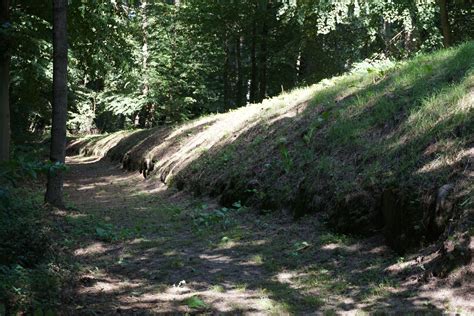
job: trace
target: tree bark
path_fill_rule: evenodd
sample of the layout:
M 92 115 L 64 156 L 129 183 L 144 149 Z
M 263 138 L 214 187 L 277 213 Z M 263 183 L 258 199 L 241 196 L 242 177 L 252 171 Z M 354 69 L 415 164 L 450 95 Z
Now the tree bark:
M 263 22 L 261 38 L 260 55 L 259 62 L 260 66 L 259 77 L 259 101 L 265 99 L 267 95 L 267 63 L 268 53 L 267 48 L 268 26 L 268 21 L 269 17 L 268 17 L 270 10 L 271 6 L 270 1 L 267 1 L 266 6 L 264 10 L 263 17 Z
M 254 19 L 252 26 L 251 52 L 251 67 L 250 90 L 250 101 L 251 103 L 255 103 L 257 102 L 258 94 L 258 73 L 256 52 L 257 42 L 257 28 L 255 18 L 256 20 L 256 13 Z
M 443 36 L 443 42 L 445 47 L 449 47 L 450 46 L 452 41 L 451 38 L 451 32 L 450 28 L 448 11 L 447 6 L 447 1 L 445 0 L 439 0 L 440 12 L 441 25 Z
M 8 36 L 0 37 L 0 161 L 4 161 L 9 160 L 10 154 L 10 139 L 11 135 L 10 128 L 10 114 L 9 93 L 9 89 L 10 75 L 9 77 L 10 60 L 9 43 Z M 9 13 L 9 0 L 1 0 L 0 7 L 0 28 L 5 29 L 10 28 Z
M 147 30 L 148 26 L 147 11 L 147 1 L 143 0 L 141 4 L 142 22 L 142 39 L 143 43 L 142 48 L 142 68 L 143 82 L 142 93 L 145 97 L 148 95 L 149 89 L 148 77 L 147 73 L 148 69 L 148 58 L 149 54 L 148 49 L 148 37 Z
M 243 75 L 241 58 L 241 54 L 242 38 L 239 36 L 237 36 L 235 50 L 236 48 L 236 70 L 237 74 L 236 93 L 236 105 L 239 107 L 245 105 L 246 101 L 245 98 L 245 94 L 243 82 Z
M 149 55 L 148 46 L 148 28 L 147 7 L 148 5 L 147 0 L 143 0 L 140 7 L 142 19 L 141 29 L 142 31 L 142 82 L 143 82 L 142 89 L 142 96 L 147 100 L 149 92 L 148 69 L 148 59 Z M 147 126 L 148 121 L 150 117 L 148 101 L 140 110 L 138 116 L 138 120 L 135 121 L 135 127 L 143 128 Z
M 227 35 L 224 43 L 225 47 L 225 53 L 224 66 L 223 73 L 224 95 L 224 108 L 229 110 L 230 106 L 230 95 L 231 91 L 230 80 L 230 58 L 230 54 L 228 44 Z
M 67 43 L 67 0 L 53 0 L 53 99 L 52 120 L 50 158 L 52 163 L 65 164 L 66 133 L 67 107 L 67 68 L 68 58 L 67 54 L 68 50 Z M 63 207 L 63 171 L 59 169 L 48 172 L 48 177 L 47 188 L 45 196 L 45 201 L 50 204 L 59 207 Z

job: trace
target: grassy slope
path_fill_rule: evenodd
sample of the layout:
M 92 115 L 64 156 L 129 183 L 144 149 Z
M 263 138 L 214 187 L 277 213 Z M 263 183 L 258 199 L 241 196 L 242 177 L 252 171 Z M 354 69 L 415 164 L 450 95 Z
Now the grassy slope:
M 471 209 L 474 202 L 473 194 L 472 167 L 474 136 L 474 42 L 455 48 L 417 57 L 412 60 L 383 68 L 373 68 L 368 71 L 341 76 L 233 111 L 203 118 L 177 127 L 135 131 L 127 131 L 79 140 L 70 147 L 83 152 L 104 155 L 118 161 L 128 151 L 132 162 L 131 169 L 137 169 L 141 157 L 154 157 L 158 161 L 155 170 L 161 180 L 200 194 L 219 196 L 223 205 L 239 201 L 262 209 L 291 208 L 297 217 L 311 211 L 327 211 L 331 225 L 343 231 L 354 233 L 368 233 L 385 225 L 387 234 L 393 245 L 400 248 L 408 244 L 408 240 L 422 240 L 436 237 L 452 214 L 449 207 L 441 217 L 435 213 L 436 191 L 444 184 L 451 183 L 455 186 L 450 196 L 457 211 Z

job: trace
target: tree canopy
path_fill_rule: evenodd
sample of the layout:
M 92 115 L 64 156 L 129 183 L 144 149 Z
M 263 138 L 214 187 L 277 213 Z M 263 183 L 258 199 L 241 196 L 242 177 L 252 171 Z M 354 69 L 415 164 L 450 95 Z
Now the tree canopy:
M 419 1 L 347 0 L 343 1 L 313 0 L 258 1 L 254 0 L 230 1 L 116 1 L 72 1 L 69 7 L 69 109 L 68 130 L 72 133 L 106 132 L 123 128 L 148 127 L 187 120 L 207 113 L 224 111 L 261 100 L 266 97 L 346 71 L 352 64 L 366 60 L 385 58 L 399 59 L 443 46 L 443 35 L 448 33 L 453 44 L 473 37 L 472 3 L 468 1 L 449 1 L 446 6 L 449 31 L 443 33 L 440 6 L 436 0 Z M 13 138 L 19 139 L 44 132 L 50 124 L 52 71 L 51 50 L 52 9 L 49 3 L 16 0 L 11 3 L 12 34 L 11 99 Z

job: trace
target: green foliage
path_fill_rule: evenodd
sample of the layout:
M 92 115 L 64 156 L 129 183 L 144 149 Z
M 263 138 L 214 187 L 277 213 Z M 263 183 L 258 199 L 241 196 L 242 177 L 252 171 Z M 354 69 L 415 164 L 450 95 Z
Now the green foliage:
M 104 224 L 106 225 L 102 225 L 102 227 L 96 227 L 95 230 L 96 235 L 99 240 L 106 241 L 111 241 L 116 238 L 116 237 L 113 230 L 113 225 L 109 224 Z
M 310 145 L 311 142 L 317 130 L 322 126 L 325 121 L 327 121 L 330 116 L 330 112 L 329 111 L 325 111 L 310 125 L 308 131 L 303 135 L 303 139 L 306 144 L 306 145 Z
M 310 247 L 312 245 L 305 241 L 300 241 L 302 242 L 296 242 L 293 244 L 293 248 L 291 252 L 289 252 L 289 255 L 292 257 L 298 257 L 300 254 L 300 252 Z
M 171 1 L 148 1 L 145 9 L 140 2 L 94 2 L 72 1 L 69 6 L 69 113 L 68 130 L 73 133 L 92 133 L 139 127 L 148 127 L 184 121 L 207 113 L 220 112 L 260 100 L 297 86 L 315 82 L 348 70 L 355 64 L 368 66 L 375 60 L 390 58 L 398 59 L 441 48 L 442 38 L 439 28 L 439 9 L 436 0 L 418 1 L 351 0 L 345 1 L 279 1 L 266 3 L 245 0 L 231 3 L 191 1 L 177 5 Z M 51 105 L 50 89 L 52 82 L 51 5 L 40 5 L 27 1 L 15 1 L 11 9 L 14 22 L 8 36 L 12 38 L 12 117 L 13 137 L 17 140 L 41 135 L 49 128 Z M 460 43 L 473 38 L 471 8 L 462 1 L 454 1 L 449 4 L 449 17 L 455 43 Z M 311 134 L 318 127 L 312 127 L 303 141 L 309 144 Z
M 21 264 L 27 266 L 33 266 L 38 258 L 43 256 L 49 243 L 46 232 L 44 227 L 41 227 L 39 219 L 45 214 L 39 205 L 37 197 L 31 197 L 29 191 L 17 190 L 10 190 L 8 191 L 3 191 L 0 200 L 0 210 L 2 218 L 2 222 L 0 230 L 0 236 L 2 243 L 0 246 L 0 264 L 8 265 L 15 263 Z
M 95 227 L 95 234 L 98 240 L 109 242 L 128 239 L 133 238 L 137 238 L 141 237 L 141 230 L 140 225 L 132 228 L 122 228 L 116 227 L 109 223 L 101 223 Z
M 286 173 L 290 173 L 291 170 L 293 166 L 293 161 L 288 150 L 287 145 L 287 141 L 285 138 L 281 138 L 278 143 L 278 147 L 280 155 L 283 165 L 283 167 Z
M 57 306 L 59 302 L 59 288 L 61 275 L 58 274 L 56 266 L 43 264 L 37 266 L 33 269 L 25 268 L 20 265 L 8 266 L 0 265 L 0 299 L 8 305 L 10 312 L 26 310 L 26 307 L 30 307 L 33 310 L 39 310 L 52 312 Z
M 183 303 L 192 309 L 199 309 L 206 308 L 207 306 L 207 305 L 202 299 L 197 296 L 192 296 L 186 299 L 185 299 Z
M 10 185 L 16 186 L 16 182 L 26 178 L 35 180 L 41 175 L 45 175 L 50 172 L 53 173 L 59 171 L 67 171 L 68 167 L 64 164 L 58 162 L 44 161 L 38 159 L 38 156 L 44 155 L 43 149 L 29 145 L 25 145 L 21 146 L 16 146 L 12 154 L 14 158 L 8 161 L 0 162 L 0 184 L 2 184 L 2 188 L 0 188 L 0 192 L 7 189 Z
M 193 222 L 196 228 L 200 229 L 207 228 L 212 228 L 218 226 L 224 229 L 229 228 L 233 223 L 231 216 L 232 213 L 240 211 L 243 207 L 240 202 L 234 202 L 231 208 L 223 207 L 222 208 L 209 211 L 207 211 L 207 205 L 203 205 L 198 209 L 196 209 L 193 215 Z
M 323 234 L 319 237 L 320 244 L 329 244 L 333 243 L 341 245 L 346 245 L 350 243 L 351 242 L 351 238 L 346 235 L 328 232 Z
M 46 310 L 56 305 L 59 299 L 59 289 L 62 270 L 57 268 L 52 251 L 54 227 L 48 220 L 50 210 L 42 206 L 42 194 L 36 189 L 34 184 L 26 185 L 29 181 L 34 181 L 40 175 L 50 171 L 65 169 L 64 165 L 39 162 L 32 159 L 40 153 L 33 147 L 20 147 L 15 147 L 15 153 L 18 158 L 4 163 L 0 165 L 0 241 L 0 301 L 6 304 L 11 311 L 22 311 L 28 308 L 38 308 Z
M 32 135 L 41 137 L 51 114 L 51 108 L 52 62 L 51 24 L 50 20 L 52 7 L 50 4 L 42 5 L 28 2 L 11 6 L 11 13 L 13 24 L 11 50 L 12 57 L 11 64 L 10 92 L 12 137 L 15 141 L 27 139 Z
M 68 170 L 68 168 L 65 164 L 58 162 L 51 162 L 25 161 L 20 159 L 16 159 L 5 162 L 2 162 L 0 166 L 0 177 L 14 184 L 18 180 L 27 177 L 34 179 L 36 179 L 39 174 L 55 173 L 55 172 Z
M 60 270 L 55 266 L 51 249 L 52 242 L 51 227 L 46 220 L 48 210 L 41 208 L 40 197 L 36 193 L 19 189 L 10 189 L 6 195 L 4 190 L 0 200 L 0 216 L 2 220 L 0 224 L 0 273 L 0 301 L 6 303 L 11 310 L 23 310 L 28 307 L 49 308 L 55 306 L 59 299 L 59 286 L 61 277 Z
M 72 230 L 71 235 L 78 239 L 85 235 L 95 236 L 96 239 L 105 242 L 113 242 L 142 237 L 142 229 L 140 225 L 133 227 L 121 227 L 114 225 L 99 218 L 88 216 L 83 216 L 77 217 L 69 216 L 65 218 L 69 226 L 71 226 Z M 68 240 L 66 243 L 74 241 Z

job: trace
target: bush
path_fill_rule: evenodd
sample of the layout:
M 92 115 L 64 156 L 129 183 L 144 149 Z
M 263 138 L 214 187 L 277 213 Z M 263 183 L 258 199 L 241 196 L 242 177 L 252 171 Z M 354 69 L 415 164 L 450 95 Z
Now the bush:
M 0 216 L 2 220 L 0 224 L 0 255 L 0 265 L 6 265 L 19 264 L 25 267 L 32 267 L 47 254 L 50 241 L 48 238 L 46 227 L 41 223 L 44 210 L 37 200 L 33 193 L 18 189 L 16 190 L 3 192 L 3 196 L 0 202 Z
M 21 157 L 0 165 L 0 313 L 11 314 L 22 311 L 35 312 L 40 310 L 43 312 L 48 310 L 56 304 L 59 296 L 60 274 L 52 252 L 54 227 L 51 223 L 48 209 L 43 206 L 41 189 L 31 180 L 51 169 L 63 167 L 29 159 L 22 155 Z

